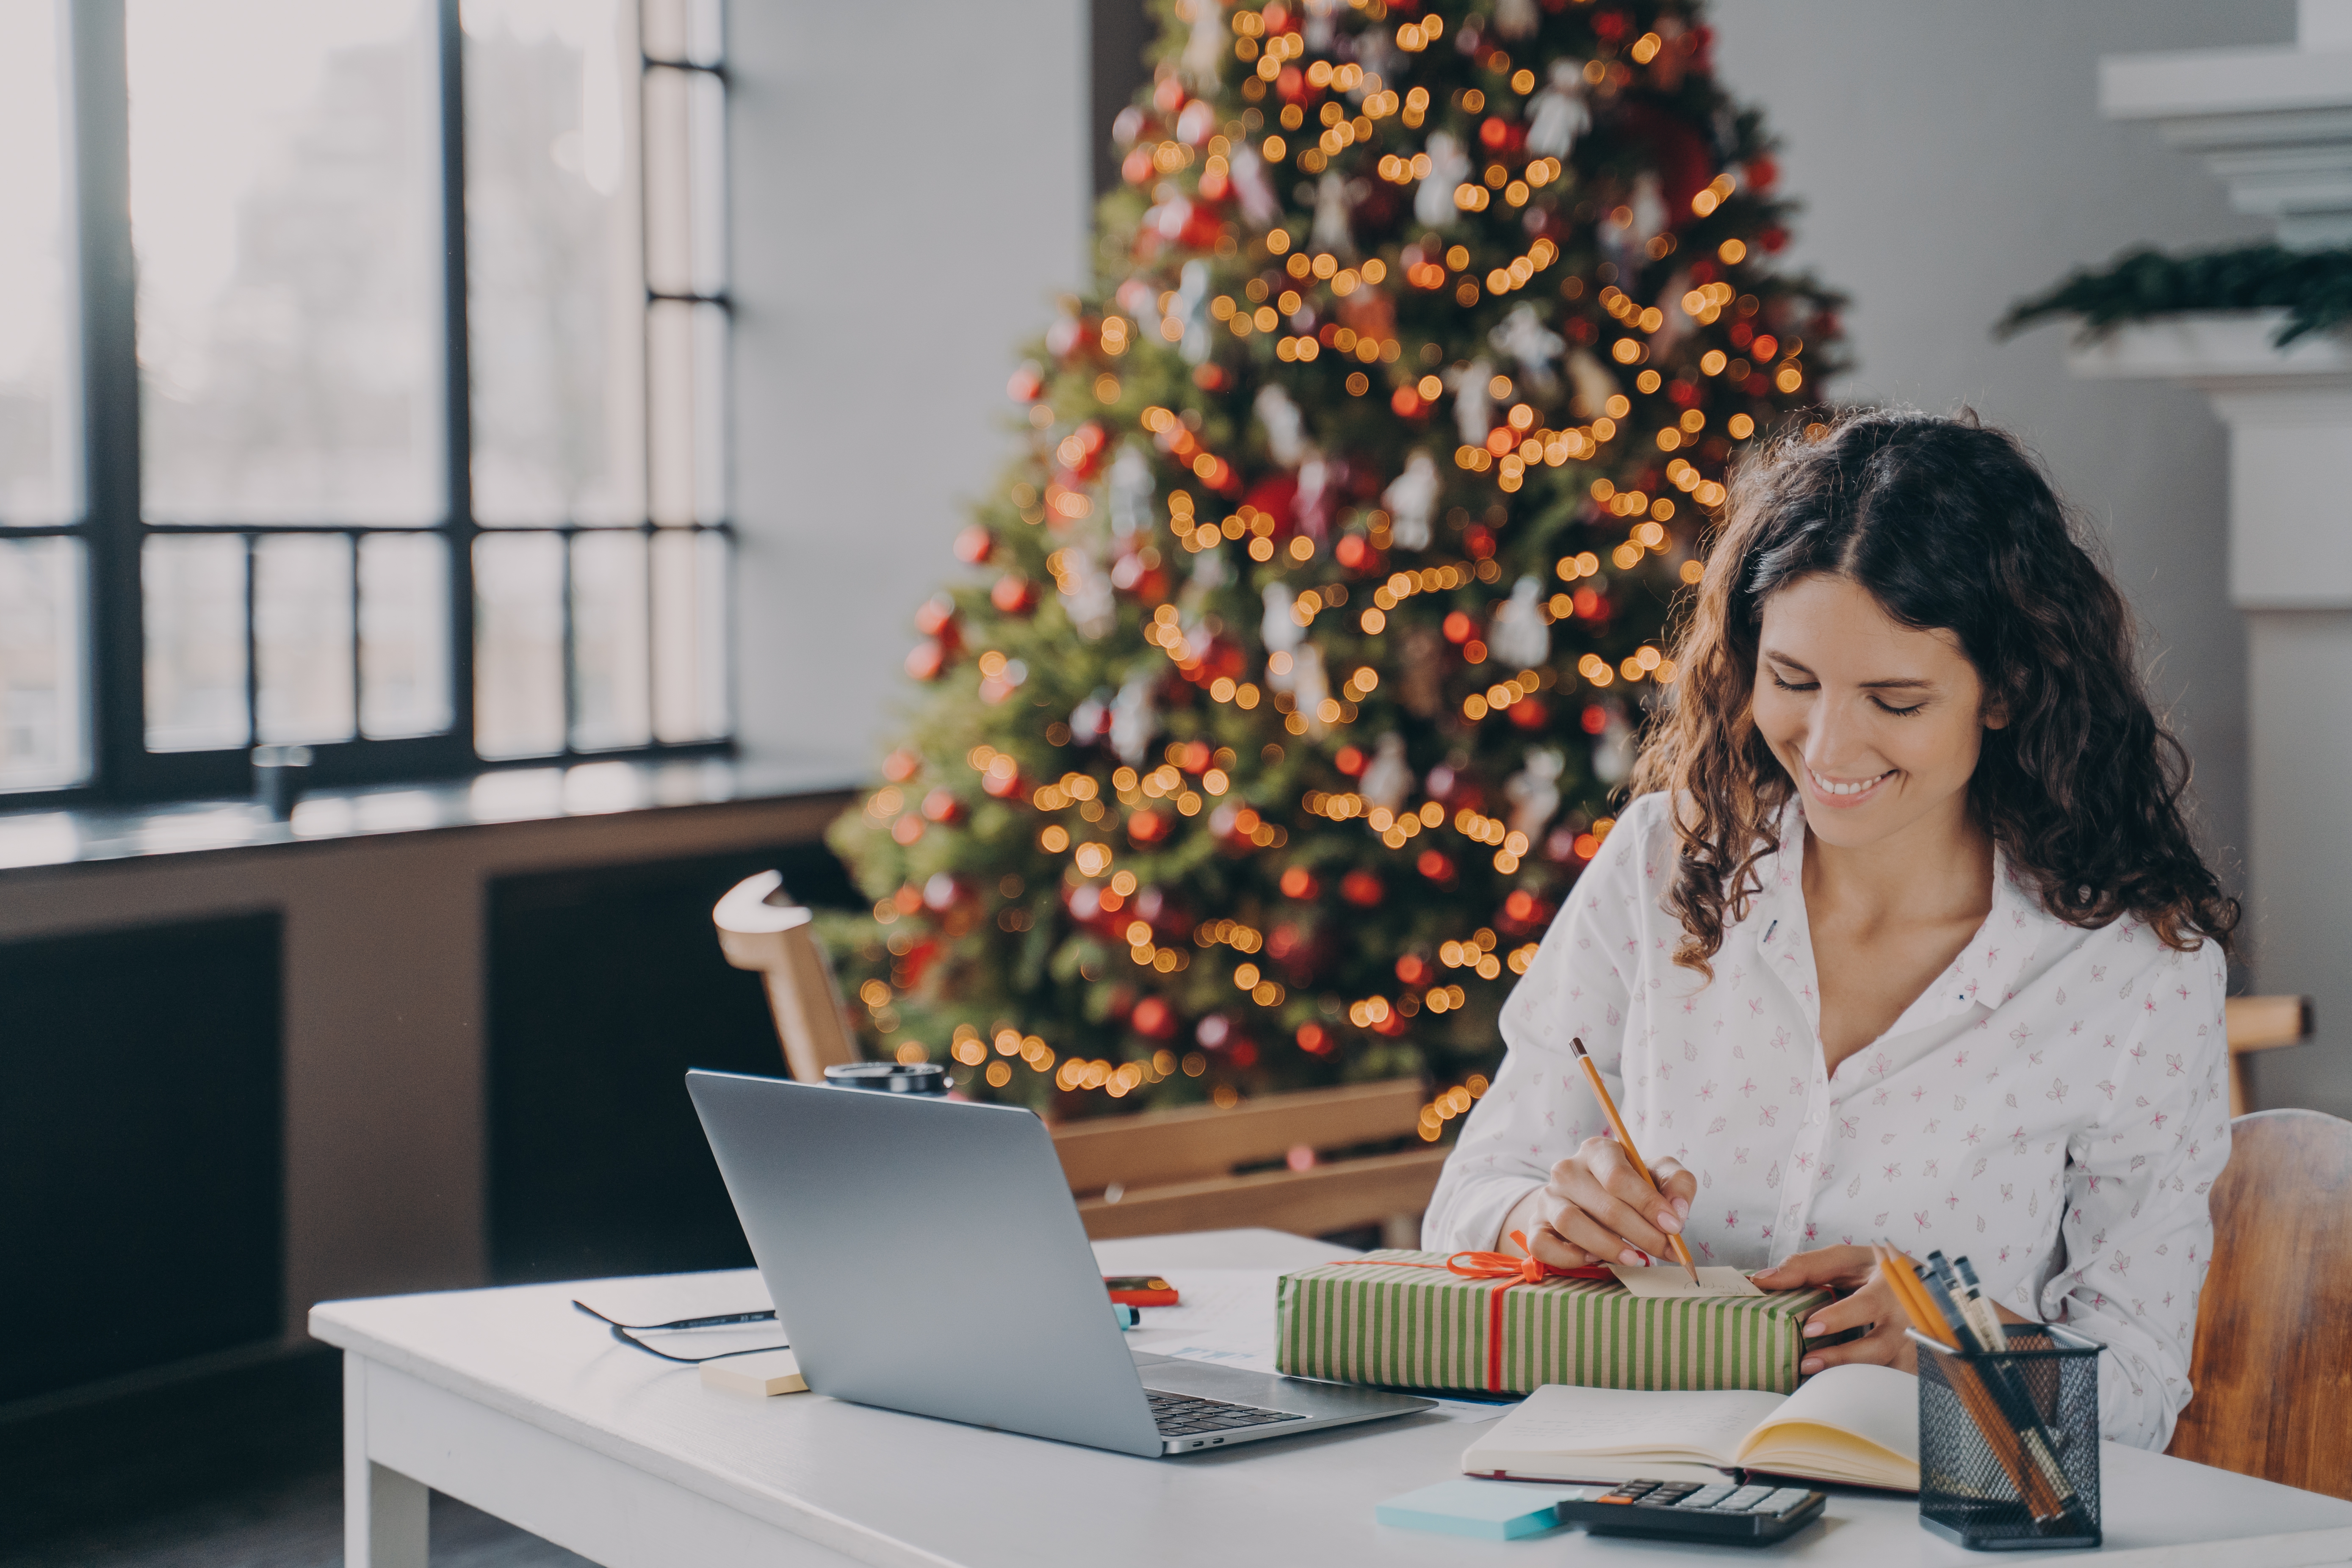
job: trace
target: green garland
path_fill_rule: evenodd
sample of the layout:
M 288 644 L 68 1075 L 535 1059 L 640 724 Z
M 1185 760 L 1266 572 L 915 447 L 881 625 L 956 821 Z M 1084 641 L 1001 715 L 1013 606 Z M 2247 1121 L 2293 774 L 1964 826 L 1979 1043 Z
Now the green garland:
M 1995 329 L 1997 337 L 2008 337 L 2042 320 L 2061 316 L 2081 317 L 2088 339 L 2105 337 L 2119 324 L 2182 312 L 2285 308 L 2288 317 L 2273 342 L 2280 348 L 2308 333 L 2336 329 L 2352 321 L 2352 247 L 2296 252 L 2268 243 L 2176 258 L 2145 247 L 2123 254 L 2103 269 L 2079 269 L 2042 295 L 2018 301 Z

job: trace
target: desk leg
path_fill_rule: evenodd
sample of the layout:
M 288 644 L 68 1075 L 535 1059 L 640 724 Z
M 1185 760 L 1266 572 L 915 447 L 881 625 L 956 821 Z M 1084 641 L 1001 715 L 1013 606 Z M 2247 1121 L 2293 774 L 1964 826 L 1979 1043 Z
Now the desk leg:
M 425 1485 L 372 1460 L 368 1452 L 367 1366 L 363 1358 L 347 1351 L 344 1363 L 345 1568 L 427 1568 L 430 1491 Z

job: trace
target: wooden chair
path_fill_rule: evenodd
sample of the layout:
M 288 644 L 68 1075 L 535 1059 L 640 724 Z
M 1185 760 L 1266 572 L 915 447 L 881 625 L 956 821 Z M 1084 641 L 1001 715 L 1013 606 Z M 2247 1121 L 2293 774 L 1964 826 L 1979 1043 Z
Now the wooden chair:
M 2246 1114 L 2252 1108 L 2248 1053 L 2307 1042 L 2314 1027 L 2310 998 L 2287 994 L 2230 997 L 2225 1004 L 2227 1047 L 2231 1058 L 2231 1112 L 2233 1118 Z
M 829 961 L 814 936 L 812 910 L 782 902 L 782 874 L 772 869 L 743 880 L 723 896 L 712 912 L 721 949 L 730 965 L 761 973 L 790 1075 L 796 1080 L 822 1082 L 824 1068 L 859 1059 Z
M 1418 1218 L 1434 1187 L 1445 1151 L 1430 1147 L 1323 1163 L 1323 1153 L 1414 1135 L 1425 1092 L 1417 1079 L 1263 1097 L 1223 1110 L 1202 1107 L 1091 1120 L 1054 1128 L 1055 1142 L 1089 1236 L 1094 1238 L 1253 1226 L 1321 1236 L 1378 1223 L 1387 1246 L 1418 1246 Z M 781 876 L 772 870 L 746 879 L 727 893 L 712 911 L 722 951 L 733 966 L 761 973 L 792 1078 L 822 1082 L 824 1067 L 858 1059 L 830 964 L 813 935 L 810 910 L 781 903 Z M 1315 1163 L 1235 1174 L 1235 1167 L 1292 1158 L 1301 1149 L 1319 1156 Z
M 2200 1308 L 2190 1373 L 2193 1399 L 2180 1416 L 2168 1451 L 2178 1457 L 2337 1497 L 2352 1498 L 2352 1122 L 2303 1109 L 2255 1113 L 2232 1121 L 2231 1160 L 2210 1193 L 2216 1240 Z

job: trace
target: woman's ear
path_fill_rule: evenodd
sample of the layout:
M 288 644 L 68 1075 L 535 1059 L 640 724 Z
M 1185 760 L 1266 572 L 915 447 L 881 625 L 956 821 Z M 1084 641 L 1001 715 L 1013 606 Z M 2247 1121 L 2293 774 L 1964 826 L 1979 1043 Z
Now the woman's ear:
M 2010 721 L 2010 716 L 2006 703 L 1997 700 L 1987 700 L 1981 710 L 1980 719 L 1983 727 L 1988 730 L 1999 730 L 2007 727 Z

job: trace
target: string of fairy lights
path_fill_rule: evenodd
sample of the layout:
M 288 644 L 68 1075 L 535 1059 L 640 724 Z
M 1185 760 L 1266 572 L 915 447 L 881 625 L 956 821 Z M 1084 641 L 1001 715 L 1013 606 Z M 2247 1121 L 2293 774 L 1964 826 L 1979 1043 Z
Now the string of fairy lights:
M 987 625 L 946 595 L 925 609 L 909 673 L 935 682 L 969 658 L 982 711 L 1025 689 L 1041 650 L 1024 642 L 1042 604 L 1076 607 L 1110 592 L 1135 605 L 1132 634 L 1211 705 L 1265 725 L 1262 750 L 1180 739 L 1128 762 L 1103 755 L 1057 717 L 1045 730 L 1060 764 L 1033 777 L 1015 751 L 975 744 L 954 768 L 902 747 L 862 806 L 865 823 L 901 851 L 967 821 L 971 789 L 1013 816 L 1039 870 L 998 879 L 993 928 L 1018 941 L 1042 918 L 1031 889 L 1053 882 L 1063 921 L 1097 938 L 1139 983 L 1213 968 L 1231 1006 L 1278 1016 L 1301 1052 L 1330 1058 L 1349 1037 L 1398 1039 L 1412 1018 L 1473 1008 L 1528 971 L 1559 881 L 1514 887 L 1489 924 L 1395 960 L 1393 984 L 1295 1006 L 1286 933 L 1272 916 L 1187 918 L 1136 869 L 1192 843 L 1229 859 L 1271 856 L 1276 900 L 1377 907 L 1386 894 L 1378 855 L 1434 887 L 1452 887 L 1473 858 L 1509 879 L 1541 855 L 1573 873 L 1610 834 L 1607 816 L 1530 834 L 1493 804 L 1370 784 L 1376 739 L 1435 647 L 1446 661 L 1445 723 L 1538 735 L 1561 721 L 1598 738 L 1622 699 L 1672 688 L 1681 672 L 1657 640 L 1548 658 L 1506 657 L 1506 605 L 1526 628 L 1614 625 L 1621 576 L 1653 563 L 1686 585 L 1704 576 L 1694 537 L 1727 499 L 1724 472 L 1758 416 L 1805 391 L 1812 373 L 1750 250 L 1779 246 L 1756 195 L 1772 183 L 1769 160 L 1751 153 L 1683 187 L 1678 213 L 1658 212 L 1659 181 L 1633 182 L 1587 219 L 1601 258 L 1574 266 L 1549 215 L 1593 179 L 1529 130 L 1620 94 L 1670 91 L 1703 62 L 1703 40 L 1669 8 L 1619 0 L 1540 0 L 1543 11 L 1589 14 L 1593 58 L 1513 60 L 1502 22 L 1355 0 L 1356 43 L 1309 6 L 1178 0 L 1185 51 L 1133 115 L 1121 174 L 1152 196 L 1129 279 L 1055 329 L 1053 359 L 1013 376 L 1044 470 L 1010 485 L 1006 500 L 1037 548 L 976 526 L 957 545 L 967 563 L 1000 565 Z M 1463 439 L 1422 445 L 1424 496 L 1397 481 L 1349 503 L 1345 527 L 1299 527 L 1259 494 L 1265 462 L 1187 395 L 1139 402 L 1136 387 L 1175 378 L 1210 399 L 1233 390 L 1236 353 L 1260 385 L 1335 387 L 1413 432 L 1451 414 Z M 1145 1051 L 1122 1061 L 1066 1050 L 1008 1021 L 956 1023 L 944 1053 L 998 1091 L 1024 1073 L 1064 1094 L 1123 1098 L 1174 1078 L 1206 1079 L 1218 1104 L 1238 1098 L 1203 1016 L 1198 1050 L 1165 1044 L 1182 1019 L 1170 995 L 1143 986 L 1125 1022 Z M 980 928 L 987 912 L 945 871 L 873 904 L 890 967 L 856 989 L 874 1033 L 889 1039 L 939 951 Z M 1620 541 L 1570 551 L 1473 616 L 1464 598 L 1506 578 L 1496 531 L 1517 496 L 1575 464 L 1581 518 L 1623 528 Z M 1254 658 L 1227 626 L 1178 590 L 1236 557 L 1291 582 Z M 1415 210 L 1387 255 L 1359 253 L 1328 210 L 1342 166 Z M 1454 362 L 1398 317 L 1447 302 L 1457 311 L 1506 310 L 1488 350 Z M 1340 875 L 1283 860 L 1293 833 L 1360 833 L 1367 859 Z M 1264 777 L 1300 744 L 1350 781 L 1273 795 Z M 1433 1095 L 1419 1122 L 1430 1141 L 1487 1089 L 1480 1073 Z M 1450 44 L 1484 86 L 1396 82 Z M 1457 242 L 1426 217 L 1430 194 L 1465 220 L 1527 215 L 1522 229 L 1478 227 Z M 1391 640 L 1424 595 L 1446 605 L 1435 642 Z M 1145 507 L 1120 467 L 1138 451 L 1153 458 Z M 1108 524 L 1120 541 L 1108 573 L 1091 541 Z M 929 1059 L 932 1047 L 913 1037 L 894 1043 L 899 1060 Z M 1284 168 L 1301 175 L 1295 208 L 1273 189 Z M 1455 538 L 1432 538 L 1438 496 Z M 1281 466 L 1278 419 L 1256 405 Z M 1045 595 L 1001 550 L 1051 583 Z

